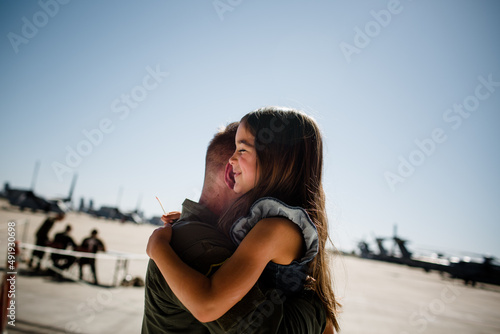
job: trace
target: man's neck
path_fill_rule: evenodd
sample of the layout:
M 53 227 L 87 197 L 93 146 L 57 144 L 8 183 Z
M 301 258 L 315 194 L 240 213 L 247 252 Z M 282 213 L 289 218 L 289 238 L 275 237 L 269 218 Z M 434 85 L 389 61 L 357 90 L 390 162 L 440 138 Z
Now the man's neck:
M 219 217 L 223 213 L 224 205 L 221 203 L 225 203 L 223 199 L 219 196 L 219 193 L 215 194 L 212 194 L 208 191 L 202 191 L 202 193 L 198 202 L 200 204 L 207 208 L 209 210 L 217 216 Z

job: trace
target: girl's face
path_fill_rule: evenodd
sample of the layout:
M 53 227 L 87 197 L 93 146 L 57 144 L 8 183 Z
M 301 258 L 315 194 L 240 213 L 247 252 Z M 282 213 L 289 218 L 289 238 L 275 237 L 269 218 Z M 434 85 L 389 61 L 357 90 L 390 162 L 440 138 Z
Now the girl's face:
M 258 179 L 259 175 L 257 164 L 257 155 L 254 143 L 255 138 L 247 129 L 245 123 L 240 123 L 235 138 L 236 148 L 235 152 L 229 161 L 233 168 L 235 182 L 234 191 L 238 194 L 243 194 L 254 188 Z

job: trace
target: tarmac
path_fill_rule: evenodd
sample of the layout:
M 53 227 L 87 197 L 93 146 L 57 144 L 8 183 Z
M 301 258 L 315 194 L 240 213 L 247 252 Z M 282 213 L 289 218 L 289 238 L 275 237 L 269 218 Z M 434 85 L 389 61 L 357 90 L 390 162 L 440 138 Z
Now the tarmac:
M 481 284 L 475 287 L 465 286 L 462 281 L 449 279 L 433 272 L 427 273 L 421 269 L 342 255 L 337 255 L 334 259 L 335 292 L 343 305 L 340 321 L 342 333 L 389 333 L 393 334 L 434 333 L 500 333 L 500 287 Z M 116 270 L 116 261 L 108 258 L 97 258 L 99 285 L 88 284 L 91 278 L 90 271 L 84 272 L 83 281 L 61 280 L 33 273 L 26 265 L 30 252 L 25 250 L 18 260 L 18 267 L 15 279 L 15 326 L 7 325 L 6 333 L 140 333 L 143 312 L 144 288 L 131 286 L 114 286 L 114 282 L 121 282 L 126 276 L 144 278 L 147 262 L 145 247 L 154 226 L 133 224 L 94 218 L 85 214 L 70 213 L 63 222 L 57 223 L 51 231 L 50 236 L 62 230 L 68 222 L 73 226 L 73 237 L 78 244 L 94 228 L 99 229 L 99 235 L 109 250 L 134 254 L 135 258 L 129 261 L 127 268 Z M 16 221 L 16 238 L 25 243 L 33 243 L 35 231 L 45 218 L 44 214 L 19 211 L 2 204 L 0 206 L 0 268 L 6 269 L 7 222 Z M 78 278 L 78 269 L 75 265 L 68 274 Z M 47 260 L 42 266 L 49 265 Z

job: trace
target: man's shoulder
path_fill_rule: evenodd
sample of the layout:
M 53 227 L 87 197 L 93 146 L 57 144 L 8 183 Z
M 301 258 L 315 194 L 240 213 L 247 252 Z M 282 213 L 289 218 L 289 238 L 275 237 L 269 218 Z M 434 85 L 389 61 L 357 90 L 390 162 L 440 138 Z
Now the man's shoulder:
M 183 221 L 176 223 L 173 227 L 172 239 L 170 243 L 173 249 L 182 260 L 200 272 L 204 274 L 208 272 L 211 265 L 220 263 L 226 260 L 234 252 L 235 246 L 230 239 L 215 226 L 213 224 L 197 221 Z
M 182 205 L 182 211 L 180 221 L 196 221 L 200 222 L 209 223 L 215 226 L 219 218 L 207 208 L 203 205 L 197 202 L 192 201 L 188 199 L 185 199 Z
M 179 221 L 173 225 L 172 242 L 174 249 L 176 249 L 174 245 L 178 243 L 189 244 L 195 243 L 199 241 L 203 241 L 216 242 L 222 241 L 225 243 L 230 241 L 228 237 L 217 228 L 214 224 L 198 221 L 186 221 Z
M 217 230 L 217 226 L 211 223 L 196 220 L 186 219 L 182 219 L 175 223 L 174 223 L 172 227 L 174 231 L 176 230 L 185 229 L 204 228 Z

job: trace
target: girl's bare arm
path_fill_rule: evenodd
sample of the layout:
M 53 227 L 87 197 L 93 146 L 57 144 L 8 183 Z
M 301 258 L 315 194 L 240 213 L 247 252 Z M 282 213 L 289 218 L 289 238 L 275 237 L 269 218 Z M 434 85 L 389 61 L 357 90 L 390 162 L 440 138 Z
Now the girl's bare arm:
M 281 264 L 288 264 L 301 255 L 303 238 L 301 232 L 295 224 L 286 219 L 280 218 L 267 218 L 258 222 L 255 226 L 247 235 L 234 253 L 220 268 L 213 276 L 207 277 L 183 263 L 170 246 L 171 227 L 169 226 L 155 230 L 150 238 L 147 251 L 149 256 L 154 260 L 173 292 L 192 314 L 201 322 L 213 321 L 223 315 L 245 295 L 257 281 L 269 261 L 273 261 Z

